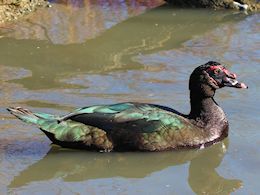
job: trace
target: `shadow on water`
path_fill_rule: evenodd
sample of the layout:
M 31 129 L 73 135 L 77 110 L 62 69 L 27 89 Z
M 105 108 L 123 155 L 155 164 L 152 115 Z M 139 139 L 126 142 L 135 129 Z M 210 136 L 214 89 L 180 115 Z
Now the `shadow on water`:
M 59 178 L 67 182 L 78 182 L 93 179 L 118 177 L 129 178 L 144 178 L 153 173 L 158 172 L 171 166 L 179 165 L 190 162 L 189 169 L 188 183 L 192 190 L 198 194 L 229 194 L 242 186 L 242 181 L 235 179 L 227 179 L 221 176 L 217 173 L 216 169 L 221 163 L 228 148 L 228 141 L 227 139 L 223 141 L 203 150 L 178 151 L 174 152 L 150 153 L 133 153 L 129 152 L 123 153 L 100 153 L 64 150 L 53 146 L 44 158 L 32 165 L 15 177 L 9 186 L 9 189 L 13 189 L 28 185 L 32 182 L 38 181 L 45 181 L 57 178 Z
M 54 44 L 50 41 L 28 40 L 19 40 L 5 37 L 0 39 L 0 64 L 16 67 L 22 67 L 32 72 L 32 76 L 15 80 L 28 89 L 38 89 L 63 88 L 67 85 L 59 81 L 60 78 L 68 77 L 82 73 L 104 73 L 116 70 L 121 70 L 142 69 L 143 65 L 133 60 L 134 56 L 152 53 L 161 50 L 165 50 L 180 46 L 183 42 L 188 40 L 193 36 L 201 34 L 225 22 L 238 20 L 244 17 L 237 15 L 236 16 L 231 12 L 218 12 L 207 10 L 176 10 L 172 9 L 166 5 L 163 5 L 138 16 L 133 17 L 110 28 L 94 39 L 89 39 L 82 43 L 78 43 L 63 45 Z M 41 24 L 49 34 L 55 32 L 54 25 Z

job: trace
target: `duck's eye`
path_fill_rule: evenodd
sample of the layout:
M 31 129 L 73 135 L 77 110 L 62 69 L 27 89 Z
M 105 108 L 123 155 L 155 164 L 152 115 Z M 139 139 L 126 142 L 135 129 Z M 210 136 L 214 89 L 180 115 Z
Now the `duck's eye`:
M 215 69 L 214 72 L 216 74 L 218 74 L 222 71 L 219 69 Z

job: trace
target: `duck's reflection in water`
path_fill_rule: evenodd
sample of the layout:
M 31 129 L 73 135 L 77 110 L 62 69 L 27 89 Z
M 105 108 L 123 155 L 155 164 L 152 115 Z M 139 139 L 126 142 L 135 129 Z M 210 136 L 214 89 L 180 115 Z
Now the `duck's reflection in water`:
M 188 182 L 193 191 L 198 194 L 228 194 L 242 186 L 242 181 L 234 179 L 227 179 L 219 175 L 215 170 L 220 164 L 224 156 L 228 146 L 228 139 L 224 141 L 216 144 L 208 148 L 201 150 L 176 151 L 156 153 L 138 152 L 102 153 L 69 150 L 53 147 L 51 149 L 44 158 L 23 171 L 16 177 L 14 179 L 9 186 L 9 188 L 18 188 L 20 187 L 36 181 L 44 181 L 57 178 L 61 178 L 66 182 L 74 182 L 92 179 L 117 177 L 132 178 L 143 178 L 152 173 L 157 172 L 171 166 L 183 164 L 190 161 Z

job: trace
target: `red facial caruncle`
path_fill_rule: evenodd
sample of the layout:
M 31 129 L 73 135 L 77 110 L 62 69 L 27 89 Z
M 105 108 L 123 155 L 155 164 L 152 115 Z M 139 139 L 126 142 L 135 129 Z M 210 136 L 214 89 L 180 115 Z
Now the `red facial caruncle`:
M 237 75 L 228 71 L 224 66 L 217 65 L 219 66 L 210 66 L 208 69 L 208 70 L 216 72 L 214 71 L 218 70 L 222 70 L 228 77 L 235 79 L 237 78 Z

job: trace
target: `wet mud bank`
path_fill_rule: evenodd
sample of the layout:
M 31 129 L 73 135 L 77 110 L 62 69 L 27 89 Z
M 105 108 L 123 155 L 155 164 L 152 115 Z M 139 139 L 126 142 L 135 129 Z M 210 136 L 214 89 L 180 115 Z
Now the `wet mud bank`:
M 0 24 L 5 22 L 15 20 L 34 11 L 39 7 L 47 7 L 48 5 L 48 4 L 47 0 L 0 0 Z
M 230 9 L 245 10 L 255 12 L 260 10 L 260 4 L 258 0 L 165 0 L 169 3 L 175 6 L 182 7 L 200 8 L 204 8 L 223 9 Z

